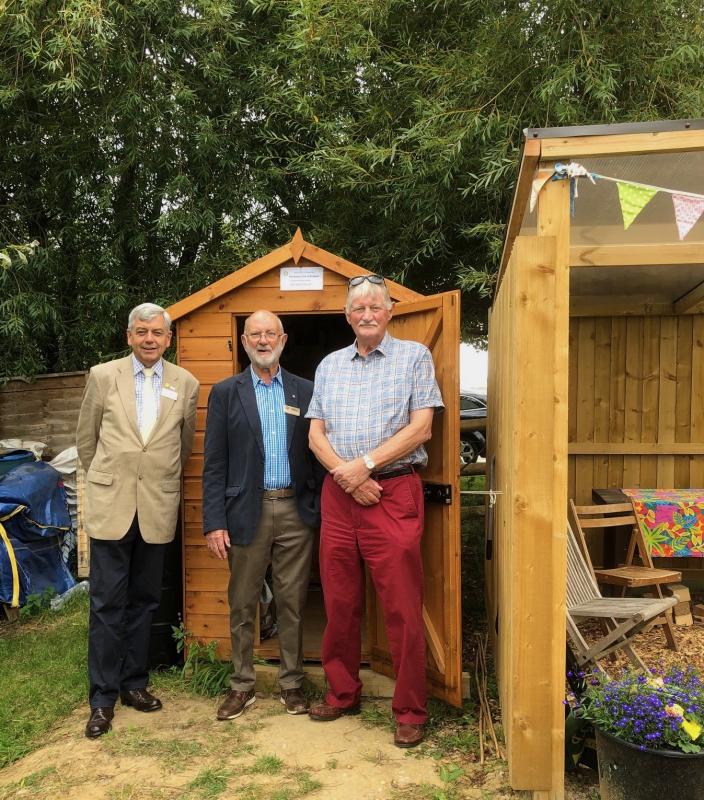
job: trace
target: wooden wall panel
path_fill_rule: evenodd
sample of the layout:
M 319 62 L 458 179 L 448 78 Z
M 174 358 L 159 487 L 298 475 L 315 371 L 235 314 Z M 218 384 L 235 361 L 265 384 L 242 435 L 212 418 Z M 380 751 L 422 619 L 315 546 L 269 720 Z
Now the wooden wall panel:
M 564 677 L 565 628 L 564 616 L 567 466 L 568 391 L 567 259 L 559 259 L 561 234 L 556 230 L 554 236 L 518 237 L 491 314 L 490 342 L 488 454 L 489 474 L 500 495 L 487 521 L 492 557 L 486 564 L 489 622 L 497 663 L 497 675 L 508 754 L 510 781 L 514 789 L 552 790 L 559 797 L 563 781 L 562 688 Z M 561 200 L 568 200 L 563 187 L 557 187 Z M 586 363 L 580 367 L 588 374 L 591 368 Z M 591 349 L 595 345 L 592 324 Z
M 571 319 L 570 400 L 575 407 L 570 412 L 569 434 L 572 452 L 569 462 L 576 478 L 569 485 L 570 495 L 579 503 L 590 503 L 592 487 L 700 488 L 704 482 L 704 315 L 616 318 L 610 320 L 611 336 L 607 339 L 609 323 L 602 318 L 575 318 Z M 620 454 L 614 454 L 608 443 L 621 443 Z M 603 454 L 598 451 L 598 443 L 605 443 Z M 657 445 L 652 455 L 647 444 Z
M 569 492 L 578 504 L 591 504 L 593 487 L 704 488 L 704 315 L 681 316 L 616 318 L 572 318 L 571 323 L 570 385 L 571 419 L 569 433 L 571 448 Z M 692 575 L 704 570 L 703 559 L 679 559 L 677 565 Z M 589 543 L 595 563 L 602 563 L 603 543 L 598 536 L 591 536 Z

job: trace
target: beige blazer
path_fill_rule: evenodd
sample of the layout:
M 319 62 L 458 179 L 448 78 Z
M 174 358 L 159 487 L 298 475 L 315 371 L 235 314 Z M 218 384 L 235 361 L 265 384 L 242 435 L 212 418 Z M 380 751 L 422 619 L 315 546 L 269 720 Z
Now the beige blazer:
M 86 472 L 85 521 L 88 534 L 95 539 L 118 540 L 125 536 L 137 512 L 142 537 L 149 543 L 167 543 L 174 539 L 179 504 L 182 466 L 190 455 L 194 434 L 199 384 L 189 372 L 164 360 L 162 388 L 170 388 L 176 395 L 175 400 L 162 394 L 156 423 L 147 441 L 142 441 L 138 428 L 132 355 L 91 368 L 85 390 L 77 426 L 77 448 L 79 458 Z

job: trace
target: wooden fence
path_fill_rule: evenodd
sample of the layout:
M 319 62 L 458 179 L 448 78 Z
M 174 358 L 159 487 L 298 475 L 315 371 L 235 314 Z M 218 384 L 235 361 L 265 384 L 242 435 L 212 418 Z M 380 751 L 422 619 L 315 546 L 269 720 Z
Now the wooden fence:
M 0 439 L 18 439 L 40 441 L 47 445 L 43 457 L 50 458 L 65 449 L 74 445 L 77 421 L 83 392 L 88 372 L 40 375 L 31 381 L 22 378 L 12 379 L 0 387 Z

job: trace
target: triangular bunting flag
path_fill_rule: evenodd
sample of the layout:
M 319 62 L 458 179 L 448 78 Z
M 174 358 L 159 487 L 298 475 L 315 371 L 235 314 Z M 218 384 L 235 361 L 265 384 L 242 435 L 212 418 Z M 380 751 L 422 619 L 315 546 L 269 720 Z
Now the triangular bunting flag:
M 638 215 L 657 192 L 658 188 L 651 188 L 640 186 L 625 182 L 619 181 L 617 184 L 620 202 L 623 218 L 624 229 L 628 229 Z
M 699 219 L 704 211 L 704 198 L 697 198 L 685 195 L 673 194 L 672 197 L 674 208 L 676 222 L 680 240 L 684 239 Z

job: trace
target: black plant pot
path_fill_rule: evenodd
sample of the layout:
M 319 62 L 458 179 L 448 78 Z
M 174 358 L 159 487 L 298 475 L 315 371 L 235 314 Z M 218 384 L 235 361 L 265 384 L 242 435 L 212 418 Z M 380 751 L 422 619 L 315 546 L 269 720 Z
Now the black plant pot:
M 596 728 L 596 740 L 598 759 L 600 795 L 602 800 L 692 800 L 701 796 L 704 789 L 704 753 L 690 754 L 677 751 L 642 749 L 634 745 Z

